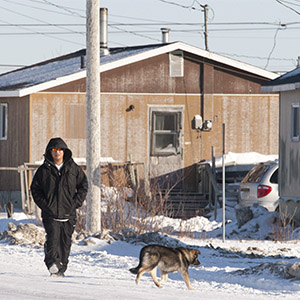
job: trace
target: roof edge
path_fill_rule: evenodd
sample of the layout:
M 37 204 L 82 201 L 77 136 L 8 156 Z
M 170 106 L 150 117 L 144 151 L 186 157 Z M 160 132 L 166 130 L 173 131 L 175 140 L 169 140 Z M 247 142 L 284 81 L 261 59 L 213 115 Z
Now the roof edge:
M 226 65 L 240 69 L 246 72 L 252 73 L 271 80 L 275 79 L 280 76 L 279 74 L 262 69 L 245 63 L 198 48 L 181 42 L 175 42 L 167 44 L 162 44 L 162 46 L 155 49 L 150 49 L 142 53 L 138 54 L 101 65 L 100 66 L 100 72 L 104 72 L 109 70 L 127 65 L 132 63 L 150 58 L 162 54 L 174 51 L 179 49 L 209 59 L 222 63 Z M 0 97 L 8 97 L 13 95 L 19 97 L 25 96 L 31 93 L 38 92 L 55 87 L 59 85 L 67 83 L 71 81 L 84 78 L 86 75 L 86 70 L 82 71 L 54 79 L 50 81 L 42 83 L 29 87 L 13 91 L 0 91 Z
M 262 86 L 261 90 L 263 93 L 268 92 L 279 92 L 290 91 L 298 89 L 300 89 L 300 82 L 295 82 L 297 83 L 282 84 L 278 85 Z

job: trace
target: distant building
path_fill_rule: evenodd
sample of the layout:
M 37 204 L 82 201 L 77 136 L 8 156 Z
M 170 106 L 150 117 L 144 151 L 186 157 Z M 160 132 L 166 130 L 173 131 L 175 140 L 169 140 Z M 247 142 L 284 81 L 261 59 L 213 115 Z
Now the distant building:
M 263 92 L 280 93 L 279 118 L 279 183 L 280 207 L 283 214 L 292 219 L 300 226 L 300 186 L 299 182 L 300 174 L 300 66 L 294 70 L 285 74 L 278 78 L 263 85 L 262 90 Z

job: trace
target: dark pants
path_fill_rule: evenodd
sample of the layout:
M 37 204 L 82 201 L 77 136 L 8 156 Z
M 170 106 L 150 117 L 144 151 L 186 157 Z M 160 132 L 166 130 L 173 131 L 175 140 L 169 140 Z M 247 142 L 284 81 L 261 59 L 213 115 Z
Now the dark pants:
M 65 272 L 67 268 L 68 262 L 72 241 L 72 235 L 74 231 L 76 221 L 71 219 L 67 221 L 63 222 L 52 220 L 43 220 L 44 227 L 46 232 L 46 241 L 44 247 L 45 253 L 45 257 L 44 261 L 48 269 L 55 263 L 58 267 L 61 272 Z

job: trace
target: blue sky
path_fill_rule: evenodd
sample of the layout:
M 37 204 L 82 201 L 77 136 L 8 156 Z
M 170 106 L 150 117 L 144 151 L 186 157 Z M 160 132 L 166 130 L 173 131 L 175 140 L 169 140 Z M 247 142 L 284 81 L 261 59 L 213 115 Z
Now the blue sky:
M 201 6 L 208 4 L 208 47 L 210 51 L 272 71 L 286 72 L 295 68 L 300 51 L 300 0 L 198 0 L 100 0 L 100 7 L 108 7 L 109 21 L 108 43 L 109 47 L 161 43 L 161 27 L 171 28 L 169 41 L 181 41 L 204 49 L 204 14 Z M 0 73 L 6 72 L 19 66 L 28 65 L 81 49 L 85 47 L 85 12 L 86 0 L 0 0 L 0 36 L 1 40 L 0 55 Z

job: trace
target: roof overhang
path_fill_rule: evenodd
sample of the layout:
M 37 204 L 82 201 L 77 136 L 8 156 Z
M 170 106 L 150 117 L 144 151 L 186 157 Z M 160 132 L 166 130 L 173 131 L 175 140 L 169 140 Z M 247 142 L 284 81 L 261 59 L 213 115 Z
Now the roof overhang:
M 167 45 L 163 45 L 160 47 L 146 51 L 142 53 L 136 54 L 129 57 L 119 59 L 119 60 L 110 62 L 100 65 L 100 73 L 121 67 L 150 58 L 177 50 L 180 50 L 218 62 L 262 77 L 272 80 L 280 76 L 278 74 L 244 63 L 220 55 L 180 42 L 176 42 Z M 29 87 L 16 90 L 6 91 L 0 91 L 0 97 L 22 97 L 34 93 L 40 92 L 64 84 L 87 77 L 86 76 L 86 70 L 57 78 L 56 79 Z
M 261 90 L 263 91 L 261 92 L 279 92 L 290 91 L 298 89 L 300 89 L 300 82 L 298 82 L 294 83 L 284 84 L 278 85 L 262 86 Z
M 78 72 L 71 75 L 64 76 L 47 82 L 35 85 L 31 87 L 10 91 L 0 91 L 0 97 L 22 97 L 45 90 L 64 84 L 86 77 L 86 71 L 84 70 L 85 71 Z

